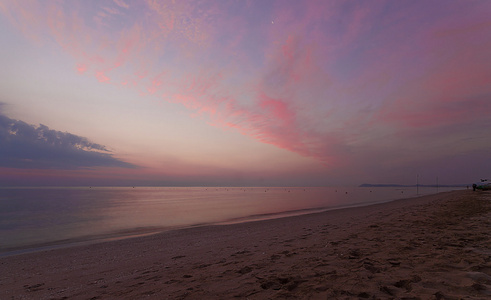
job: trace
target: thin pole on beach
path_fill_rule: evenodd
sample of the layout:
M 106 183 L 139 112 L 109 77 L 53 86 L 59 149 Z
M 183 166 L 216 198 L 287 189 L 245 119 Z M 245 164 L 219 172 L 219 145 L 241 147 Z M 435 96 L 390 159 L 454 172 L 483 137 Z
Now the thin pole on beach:
M 417 186 L 416 184 L 417 188 L 417 195 L 419 195 L 419 174 L 417 174 Z

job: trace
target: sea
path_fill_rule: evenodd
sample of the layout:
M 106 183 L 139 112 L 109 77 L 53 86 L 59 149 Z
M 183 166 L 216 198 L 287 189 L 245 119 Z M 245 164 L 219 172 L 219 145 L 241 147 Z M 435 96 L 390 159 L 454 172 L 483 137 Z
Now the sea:
M 197 226 L 231 224 L 305 214 L 350 207 L 361 206 L 453 190 L 459 188 L 373 187 L 56 187 L 30 188 L 0 187 L 0 256 L 6 256 L 46 249 L 154 234 L 160 232 Z

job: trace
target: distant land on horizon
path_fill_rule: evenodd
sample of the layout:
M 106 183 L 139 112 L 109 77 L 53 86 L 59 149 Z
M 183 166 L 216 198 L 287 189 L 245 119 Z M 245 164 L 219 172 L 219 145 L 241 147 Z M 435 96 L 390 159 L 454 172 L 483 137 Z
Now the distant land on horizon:
M 458 184 L 444 185 L 430 184 L 432 185 L 420 184 L 407 185 L 395 184 L 371 184 L 365 183 L 358 186 L 361 187 L 419 187 L 464 187 L 473 185 L 471 184 Z

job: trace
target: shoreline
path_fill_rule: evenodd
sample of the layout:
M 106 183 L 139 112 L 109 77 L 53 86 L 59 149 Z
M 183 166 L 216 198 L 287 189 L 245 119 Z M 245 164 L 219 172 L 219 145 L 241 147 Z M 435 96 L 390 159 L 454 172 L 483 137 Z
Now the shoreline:
M 387 200 L 378 200 L 345 205 L 302 209 L 272 213 L 252 215 L 215 222 L 209 223 L 200 223 L 181 226 L 169 227 L 147 227 L 129 228 L 124 230 L 91 235 L 82 236 L 61 240 L 56 240 L 7 248 L 0 249 L 0 258 L 35 252 L 74 247 L 85 245 L 91 245 L 104 242 L 117 240 L 130 239 L 135 237 L 153 235 L 173 231 L 191 228 L 221 225 L 229 225 L 245 223 L 256 222 L 314 214 L 343 209 L 347 209 L 360 207 L 364 207 L 396 201 L 433 195 L 438 193 L 428 194 L 414 195 L 407 197 L 402 196 L 399 198 Z M 449 191 L 439 192 L 444 193 Z
M 301 299 L 352 298 L 387 298 L 408 297 L 426 299 L 430 296 L 434 298 L 467 296 L 471 299 L 481 299 L 491 294 L 491 233 L 489 233 L 491 205 L 491 193 L 464 190 L 398 200 L 366 206 L 339 209 L 310 214 L 228 225 L 212 225 L 175 230 L 141 237 L 22 254 L 0 258 L 0 298 L 47 299 L 67 297 L 77 299 L 86 299 L 91 297 L 133 299 L 142 297 L 175 299 L 232 298 L 255 299 L 292 297 Z

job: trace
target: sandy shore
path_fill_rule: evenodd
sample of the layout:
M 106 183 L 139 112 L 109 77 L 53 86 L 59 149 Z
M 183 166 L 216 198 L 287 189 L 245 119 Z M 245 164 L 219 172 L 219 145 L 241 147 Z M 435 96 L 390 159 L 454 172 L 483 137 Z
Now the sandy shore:
M 0 259 L 0 299 L 234 299 L 359 299 L 491 299 L 491 192 L 457 191 L 376 205 L 273 220 L 222 226 L 211 226 L 174 231 L 150 236 L 76 247 L 13 256 Z

